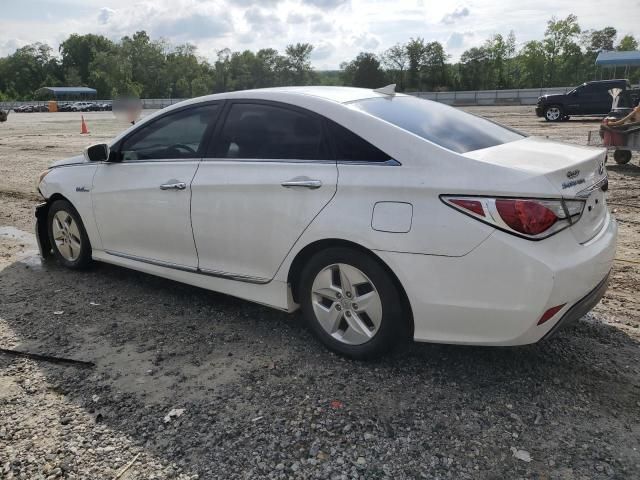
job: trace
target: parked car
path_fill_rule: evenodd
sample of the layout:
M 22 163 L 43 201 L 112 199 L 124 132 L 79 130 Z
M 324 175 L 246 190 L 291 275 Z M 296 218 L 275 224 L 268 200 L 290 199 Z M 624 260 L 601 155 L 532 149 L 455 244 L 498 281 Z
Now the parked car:
M 71 111 L 76 111 L 74 112 L 83 111 L 90 111 L 93 107 L 94 103 L 92 102 L 76 102 L 71 105 Z
M 557 121 L 568 120 L 571 115 L 577 116 L 584 115 L 606 115 L 611 109 L 612 98 L 609 92 L 610 89 L 615 88 L 627 89 L 631 87 L 628 80 L 615 80 L 595 81 L 587 82 L 575 88 L 566 94 L 558 94 L 546 95 L 539 97 L 537 103 L 535 111 L 538 117 L 543 117 L 548 121 Z
M 339 87 L 289 87 L 218 94 L 184 101 L 144 118 L 109 143 L 90 146 L 83 155 L 56 162 L 39 177 L 39 190 L 46 201 L 36 209 L 38 239 L 43 256 L 54 255 L 61 264 L 73 269 L 85 268 L 92 260 L 103 261 L 247 299 L 288 312 L 300 307 L 312 332 L 331 349 L 354 358 L 377 357 L 405 336 L 420 341 L 485 345 L 519 345 L 537 342 L 585 314 L 604 294 L 615 253 L 617 226 L 606 205 L 605 151 L 534 138 L 445 105 L 393 92 L 392 87 L 376 90 Z

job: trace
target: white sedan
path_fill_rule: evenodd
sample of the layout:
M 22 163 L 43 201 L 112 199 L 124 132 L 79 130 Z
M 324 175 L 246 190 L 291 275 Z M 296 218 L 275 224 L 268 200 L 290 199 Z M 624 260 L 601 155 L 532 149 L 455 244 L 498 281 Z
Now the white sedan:
M 37 231 L 43 257 L 52 254 L 68 268 L 84 268 L 94 259 L 236 296 L 292 313 L 300 307 L 311 330 L 330 349 L 355 358 L 376 357 L 405 337 L 418 341 L 484 345 L 519 345 L 537 342 L 589 311 L 604 294 L 615 253 L 617 227 L 606 206 L 605 151 L 531 137 L 442 104 L 394 93 L 393 88 L 374 90 L 337 87 L 290 87 L 225 93 L 188 100 L 150 115 L 117 137 L 112 143 L 92 146 L 81 156 L 58 162 L 40 176 L 39 189 L 46 202 L 37 207 Z

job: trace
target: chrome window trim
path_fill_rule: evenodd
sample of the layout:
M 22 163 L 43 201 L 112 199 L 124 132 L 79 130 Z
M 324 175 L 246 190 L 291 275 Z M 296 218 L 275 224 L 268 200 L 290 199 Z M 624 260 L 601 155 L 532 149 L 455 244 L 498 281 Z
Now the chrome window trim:
M 369 166 L 403 166 L 399 161 L 392 159 L 382 162 L 355 161 L 343 160 L 315 160 L 293 159 L 260 159 L 216 158 L 199 158 L 173 159 L 160 159 L 138 160 L 120 161 L 116 162 L 110 161 L 101 161 L 72 164 L 50 167 L 51 169 L 78 166 L 84 166 L 112 164 L 124 165 L 129 164 L 154 163 L 185 162 L 212 162 L 273 163 L 292 163 L 296 164 L 301 163 L 331 164 Z
M 316 160 L 294 159 L 276 159 L 228 158 L 215 157 L 217 158 L 202 158 L 202 162 L 223 162 L 246 163 L 285 163 L 302 164 L 306 163 L 323 164 L 353 165 L 376 166 L 401 166 L 402 164 L 396 160 L 392 159 L 382 162 L 355 161 L 343 160 Z
M 198 163 L 202 160 L 201 157 L 196 157 L 194 158 L 172 159 L 158 159 L 136 160 L 109 161 L 101 162 L 97 162 L 95 163 L 112 164 L 125 165 L 130 164 L 153 163 L 178 163 L 193 162 Z
M 276 159 L 242 158 L 207 157 L 209 158 L 202 158 L 202 162 L 221 162 L 244 163 L 287 163 L 300 164 L 304 163 L 327 164 L 336 165 L 336 160 L 325 159 L 319 160 L 291 159 Z

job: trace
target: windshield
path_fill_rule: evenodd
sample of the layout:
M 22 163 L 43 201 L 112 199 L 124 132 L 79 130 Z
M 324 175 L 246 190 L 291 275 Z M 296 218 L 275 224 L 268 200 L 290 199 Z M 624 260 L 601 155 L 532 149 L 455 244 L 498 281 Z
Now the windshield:
M 463 153 L 490 147 L 522 139 L 524 135 L 488 120 L 462 111 L 458 109 L 439 103 L 408 96 L 395 96 L 387 98 L 381 97 L 359 100 L 348 104 L 352 107 L 370 114 L 417 135 L 440 146 L 458 153 Z

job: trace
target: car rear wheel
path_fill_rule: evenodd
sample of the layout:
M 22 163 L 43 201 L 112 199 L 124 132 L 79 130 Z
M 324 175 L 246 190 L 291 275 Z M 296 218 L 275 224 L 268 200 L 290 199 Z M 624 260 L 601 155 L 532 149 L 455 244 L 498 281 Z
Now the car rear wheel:
M 564 116 L 563 110 L 560 106 L 556 105 L 552 105 L 545 108 L 544 115 L 546 120 L 554 122 L 561 121 Z
M 313 256 L 303 270 L 299 289 L 301 306 L 304 317 L 310 329 L 329 349 L 346 356 L 357 359 L 376 358 L 393 347 L 407 330 L 402 307 L 401 296 L 393 280 L 380 262 L 373 257 L 356 249 L 337 247 L 322 251 Z
M 91 246 L 85 229 L 79 215 L 73 206 L 67 200 L 56 200 L 49 209 L 48 214 L 48 230 L 50 242 L 55 256 L 61 264 L 69 268 L 76 269 L 86 268 L 91 262 Z
M 632 157 L 632 152 L 628 150 L 615 150 L 614 153 L 614 159 L 617 164 L 628 164 Z

